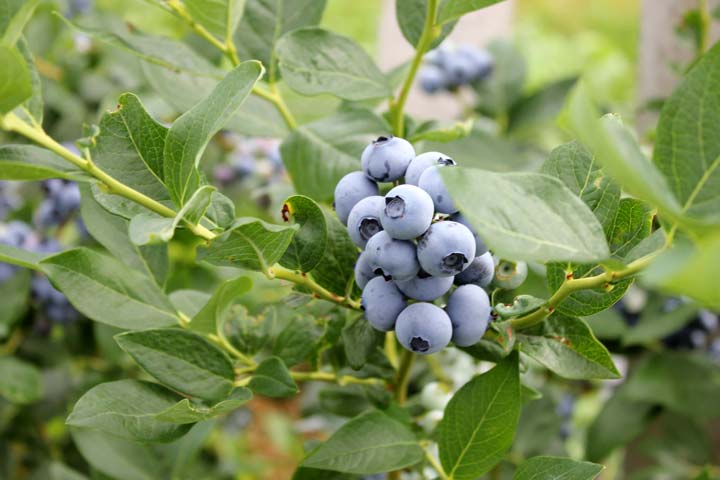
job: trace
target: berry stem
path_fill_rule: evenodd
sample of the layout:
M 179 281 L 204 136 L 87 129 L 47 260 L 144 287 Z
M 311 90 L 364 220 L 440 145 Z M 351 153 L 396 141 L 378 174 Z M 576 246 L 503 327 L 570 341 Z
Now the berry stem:
M 438 26 L 435 25 L 439 1 L 437 0 L 428 0 L 424 27 L 417 45 L 415 54 L 412 60 L 398 96 L 396 99 L 391 100 L 391 108 L 393 123 L 393 130 L 395 135 L 400 137 L 404 136 L 404 109 L 412 86 L 416 75 L 421 65 L 424 55 L 429 49 L 432 43 L 439 34 Z
M 411 370 L 415 359 L 415 354 L 408 350 L 404 350 L 401 358 L 396 380 L 395 385 L 395 399 L 400 406 L 404 405 L 407 399 L 407 393 Z
M 358 301 L 348 297 L 335 294 L 324 288 L 309 276 L 283 267 L 279 265 L 275 265 L 267 270 L 266 276 L 271 279 L 279 279 L 286 280 L 309 289 L 319 298 L 330 301 L 354 310 L 360 310 L 360 305 Z
M 372 377 L 362 378 L 349 375 L 338 375 L 333 372 L 318 371 L 302 372 L 291 371 L 290 374 L 293 380 L 299 382 L 318 381 L 330 383 L 335 383 L 341 386 L 353 384 L 362 385 L 374 385 L 383 386 L 387 383 L 383 379 Z M 235 381 L 235 386 L 246 386 L 252 378 L 249 376 Z M 255 370 L 257 366 L 247 368 L 242 370 L 242 374 L 251 374 Z
M 441 480 L 448 480 L 449 478 L 447 474 L 442 466 L 438 460 L 429 450 L 426 445 L 422 445 L 423 451 L 424 451 L 424 455 L 426 459 L 430 465 L 436 472 Z

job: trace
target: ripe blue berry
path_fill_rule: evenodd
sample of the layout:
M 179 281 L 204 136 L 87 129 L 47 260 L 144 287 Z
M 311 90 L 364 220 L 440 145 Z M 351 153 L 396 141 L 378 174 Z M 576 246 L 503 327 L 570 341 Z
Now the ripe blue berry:
M 449 221 L 442 221 L 432 225 L 418 242 L 417 255 L 420 265 L 424 271 L 434 276 L 444 277 L 457 275 L 468 267 L 475 256 L 475 240 L 469 229 L 460 223 Z
M 347 224 L 347 220 L 350 212 L 355 205 L 361 200 L 370 196 L 378 195 L 378 188 L 377 184 L 366 177 L 362 172 L 352 172 L 344 176 L 338 183 L 335 189 L 334 196 L 334 206 L 339 219 L 343 224 Z
M 500 288 L 507 290 L 511 290 L 520 286 L 527 278 L 528 271 L 526 262 L 520 261 L 516 262 L 500 259 L 496 257 L 495 259 L 495 284 Z
M 453 283 L 453 277 L 435 277 L 427 275 L 422 275 L 422 273 L 409 281 L 396 282 L 398 289 L 408 297 L 416 300 L 429 302 L 435 300 L 445 294 L 451 287 Z
M 465 55 L 459 54 L 459 52 L 453 52 L 443 57 L 443 67 L 448 78 L 449 83 L 455 86 L 459 86 L 467 84 L 473 80 L 476 69 L 473 60 Z
M 448 345 L 452 336 L 452 325 L 449 317 L 441 308 L 429 303 L 415 303 L 404 309 L 398 317 L 395 326 L 396 337 L 403 347 L 418 354 L 430 354 L 435 353 Z
M 467 219 L 462 213 L 458 212 L 450 217 L 450 220 L 460 223 L 466 226 L 472 233 L 475 239 L 476 243 L 476 256 L 480 256 L 487 252 L 488 248 L 480 237 L 477 232 Z
M 370 178 L 378 182 L 391 182 L 399 179 L 404 176 L 408 165 L 415 156 L 415 152 L 413 147 L 407 140 L 397 137 L 389 136 L 387 137 L 380 137 L 366 147 L 361 156 L 362 168 L 365 174 Z
M 409 165 L 405 175 L 405 183 L 418 186 L 421 174 L 428 168 L 435 165 L 456 165 L 456 163 L 453 159 L 442 153 L 438 152 L 427 152 L 419 155 L 414 158 Z
M 430 227 L 434 214 L 433 202 L 429 195 L 418 187 L 411 185 L 399 185 L 388 192 L 384 199 L 385 203 L 381 218 L 383 228 L 393 239 L 408 240 L 416 238 L 423 234 Z
M 429 94 L 433 94 L 445 88 L 447 83 L 445 73 L 442 69 L 434 65 L 429 64 L 423 66 L 418 73 L 419 84 L 423 91 Z
M 447 168 L 455 165 L 436 165 L 425 169 L 420 176 L 418 182 L 418 186 L 429 194 L 433 201 L 435 206 L 435 210 L 441 213 L 451 214 L 457 212 L 454 202 L 446 188 L 443 180 L 440 174 L 440 168 Z
M 368 255 L 364 252 L 359 255 L 359 256 L 355 265 L 354 270 L 354 274 L 355 280 L 360 289 L 364 289 L 368 282 L 372 279 L 377 276 L 374 272 L 368 260 Z
M 365 247 L 368 240 L 374 235 L 383 229 L 381 222 L 382 213 L 385 207 L 385 199 L 381 196 L 371 196 L 363 199 L 356 204 L 350 212 L 347 222 L 348 233 L 353 242 L 361 248 Z
M 392 239 L 385 231 L 381 231 L 370 238 L 366 246 L 365 252 L 368 256 L 368 260 L 373 272 L 386 278 L 398 281 L 410 280 L 416 276 L 420 268 L 416 255 L 416 247 L 412 242 Z
M 493 280 L 495 272 L 495 266 L 493 258 L 490 252 L 486 252 L 479 256 L 475 257 L 469 266 L 462 272 L 455 276 L 455 283 L 458 285 L 473 284 L 483 287 L 487 287 Z
M 460 45 L 458 48 L 458 55 L 466 57 L 472 66 L 472 81 L 482 80 L 488 77 L 493 70 L 494 60 L 492 56 L 488 51 L 477 48 L 471 45 Z
M 376 277 L 369 281 L 363 291 L 361 302 L 363 308 L 365 312 L 365 317 L 374 328 L 381 331 L 391 331 L 395 326 L 396 320 L 401 312 L 405 309 L 406 305 L 405 298 L 392 281 L 388 281 L 381 277 Z
M 450 296 L 446 308 L 453 327 L 452 340 L 457 346 L 471 346 L 478 342 L 484 334 L 487 328 L 491 312 L 490 301 L 486 292 L 480 287 L 476 285 L 464 285 L 457 288 Z

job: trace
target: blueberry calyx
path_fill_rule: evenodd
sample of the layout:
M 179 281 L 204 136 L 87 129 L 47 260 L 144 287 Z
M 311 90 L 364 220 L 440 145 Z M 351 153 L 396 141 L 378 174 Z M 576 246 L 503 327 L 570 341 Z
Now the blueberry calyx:
M 439 157 L 437 163 L 438 165 L 451 166 L 456 166 L 457 164 L 452 158 L 446 157 Z
M 367 240 L 377 233 L 383 229 L 378 219 L 373 217 L 364 217 L 361 221 L 358 227 L 361 237 L 365 240 Z
M 385 203 L 386 201 L 385 213 L 388 217 L 394 219 L 401 218 L 405 215 L 406 205 L 404 199 L 399 196 L 388 198 L 386 196 Z
M 429 350 L 430 346 L 429 342 L 421 337 L 413 337 L 410 342 L 410 346 L 413 351 L 418 352 L 425 352 Z
M 384 271 L 380 268 L 377 268 L 372 272 L 376 275 L 382 276 L 383 277 L 385 281 L 390 281 L 392 280 L 392 276 L 390 275 L 386 275 Z
M 389 141 L 392 137 L 392 136 L 387 137 L 385 136 L 380 136 L 372 143 L 377 144 Z
M 469 262 L 467 258 L 463 253 L 455 252 L 443 257 L 442 262 L 443 268 L 450 272 L 460 273 L 463 269 L 464 265 Z

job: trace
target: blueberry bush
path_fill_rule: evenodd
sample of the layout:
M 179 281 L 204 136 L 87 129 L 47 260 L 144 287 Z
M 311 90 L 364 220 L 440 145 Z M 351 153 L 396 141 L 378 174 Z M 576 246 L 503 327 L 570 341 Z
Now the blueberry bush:
M 444 41 L 460 17 L 501 0 L 397 0 L 397 21 L 414 54 L 403 66 L 383 73 L 360 43 L 321 24 L 326 0 L 149 0 L 133 3 L 133 22 L 118 21 L 115 2 L 0 0 L 0 472 L 0 478 L 105 479 L 291 478 L 296 479 L 473 479 L 714 478 L 718 473 L 717 420 L 720 415 L 720 287 L 720 47 L 707 41 L 712 18 L 705 3 L 682 19 L 699 53 L 672 96 L 663 100 L 658 126 L 651 137 L 639 138 L 628 123 L 596 102 L 585 80 L 573 76 L 527 93 L 524 57 L 510 44 L 496 41 L 485 48 Z M 312 432 L 290 447 L 291 468 L 276 470 L 261 461 L 265 439 L 242 435 L 251 411 L 274 432 L 291 427 L 263 409 L 278 403 L 297 409 L 293 429 Z M 474 100 L 454 124 L 418 120 L 405 112 L 415 82 L 428 94 L 458 95 L 467 90 Z M 644 455 L 644 466 L 622 478 L 623 456 Z

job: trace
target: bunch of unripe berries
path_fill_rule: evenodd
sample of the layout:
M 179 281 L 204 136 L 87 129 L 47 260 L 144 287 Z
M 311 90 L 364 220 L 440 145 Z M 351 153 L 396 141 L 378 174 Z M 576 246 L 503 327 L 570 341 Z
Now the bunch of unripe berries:
M 367 319 L 374 328 L 381 331 L 395 331 L 398 340 L 405 348 L 420 354 L 433 354 L 453 342 L 459 346 L 469 346 L 478 342 L 487 329 L 491 312 L 490 300 L 483 287 L 489 286 L 495 276 L 495 261 L 481 239 L 456 207 L 443 181 L 440 170 L 457 165 L 448 155 L 437 152 L 428 152 L 416 156 L 413 146 L 402 138 L 389 136 L 379 138 L 366 147 L 362 155 L 362 171 L 352 172 L 341 179 L 335 190 L 335 207 L 338 217 L 347 227 L 350 238 L 362 250 L 355 267 L 355 279 L 362 291 L 362 305 Z M 449 293 L 453 285 L 458 285 L 448 298 L 444 309 L 432 303 Z M 396 183 L 384 196 L 380 196 L 378 183 Z M 397 185 L 402 177 L 406 183 Z
M 443 45 L 425 55 L 423 65 L 418 73 L 418 77 L 421 88 L 428 94 L 433 94 L 440 91 L 456 91 L 459 87 L 482 81 L 489 77 L 492 72 L 494 64 L 493 58 L 489 52 L 467 44 L 455 46 L 443 44 Z

